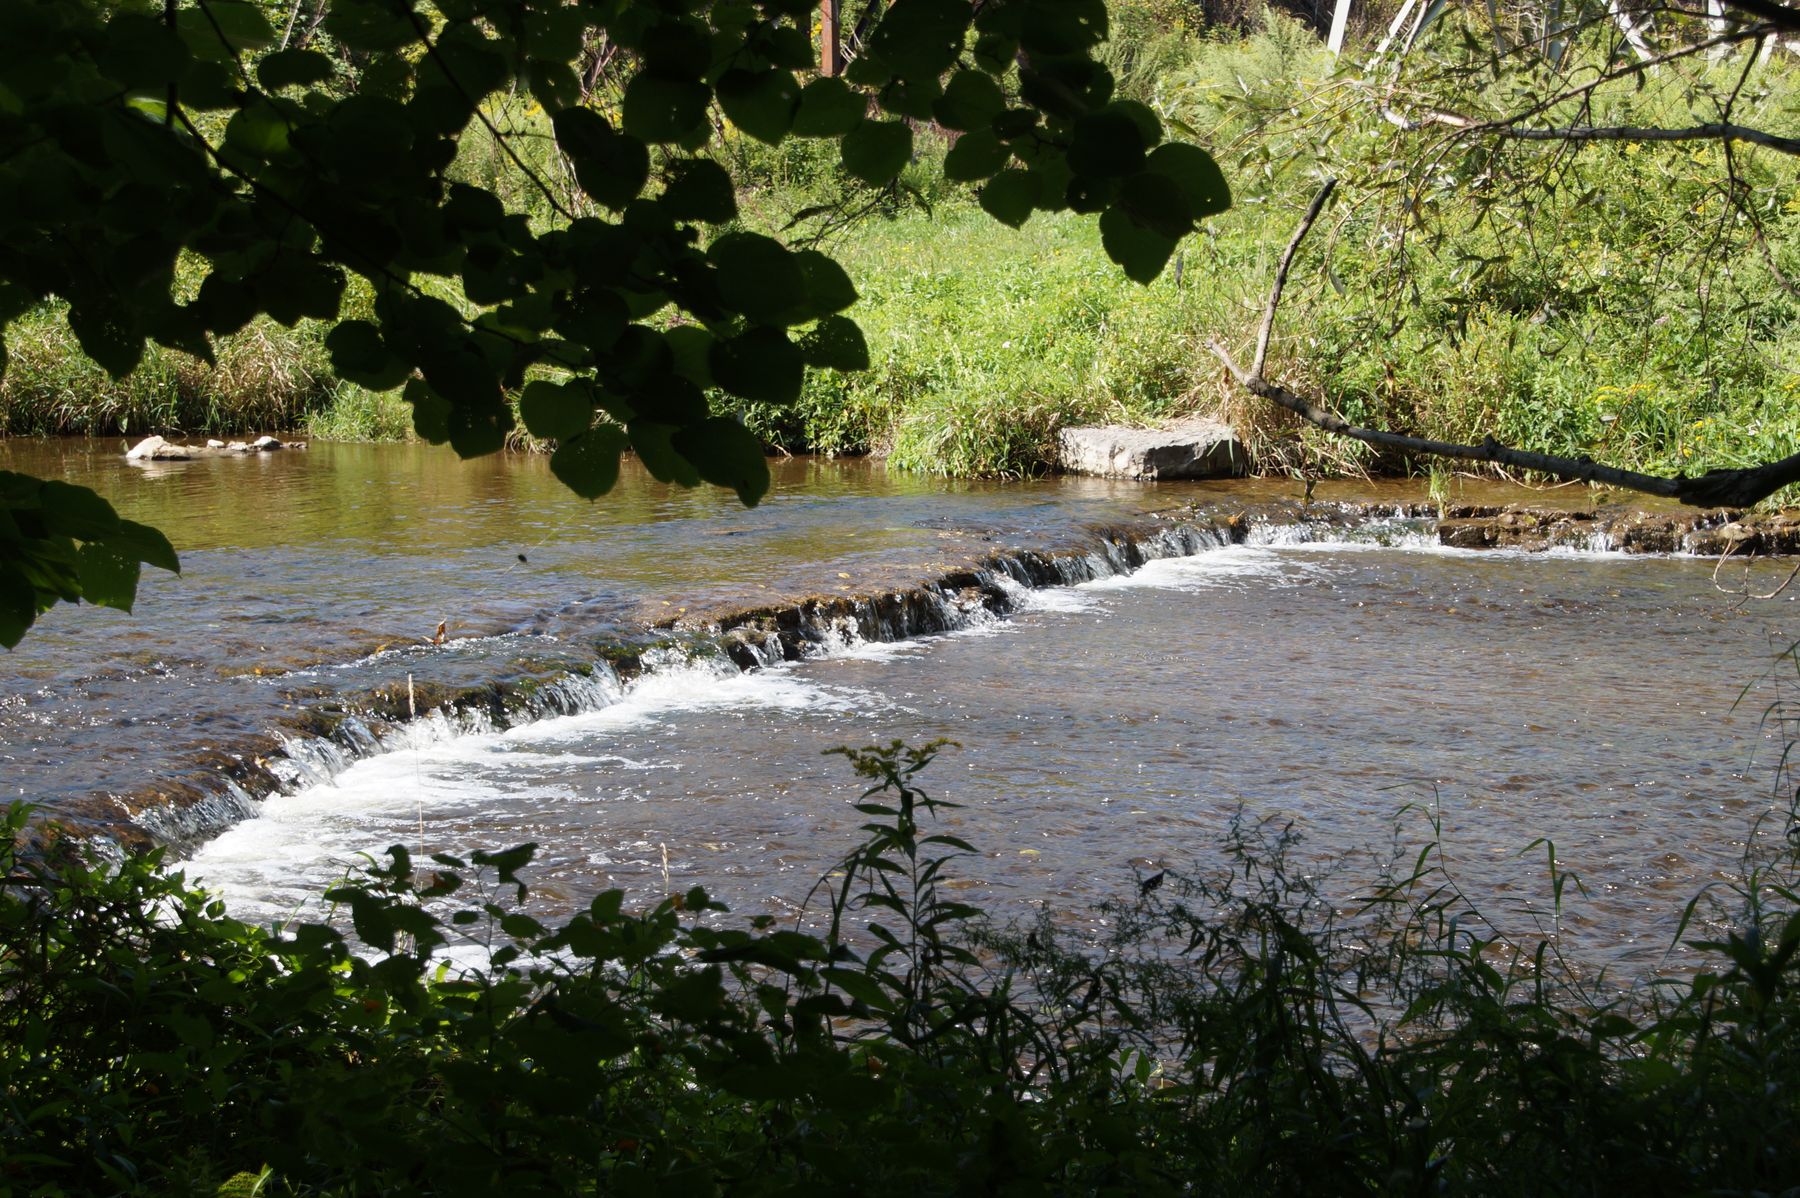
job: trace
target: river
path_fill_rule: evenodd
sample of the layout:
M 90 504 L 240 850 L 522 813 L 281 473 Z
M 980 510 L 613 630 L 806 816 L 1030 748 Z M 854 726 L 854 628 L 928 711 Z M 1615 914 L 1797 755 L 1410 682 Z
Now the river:
M 1390 520 L 1323 534 L 1271 524 L 1234 543 L 1070 586 L 1021 591 L 1010 615 L 972 611 L 954 631 L 890 644 L 845 634 L 805 659 L 742 672 L 722 656 L 652 648 L 645 672 L 573 711 L 498 729 L 422 721 L 374 754 L 321 767 L 193 851 L 187 866 L 246 917 L 268 920 L 301 908 L 360 854 L 401 840 L 436 852 L 539 841 L 535 899 L 553 912 L 615 885 L 644 900 L 671 886 L 707 885 L 739 911 L 790 912 L 855 837 L 857 781 L 832 746 L 954 740 L 921 782 L 960 807 L 945 818 L 982 853 L 959 866 L 960 884 L 1006 915 L 1049 909 L 1081 918 L 1162 868 L 1213 867 L 1234 813 L 1295 823 L 1309 868 L 1338 869 L 1346 897 L 1372 877 L 1375 860 L 1438 829 L 1453 873 L 1499 925 L 1523 933 L 1552 921 L 1544 839 L 1584 885 L 1560 921 L 1567 949 L 1587 964 L 1629 974 L 1658 967 L 1685 902 L 1702 885 L 1736 878 L 1754 822 L 1784 808 L 1775 773 L 1781 726 L 1764 720 L 1794 623 L 1791 599 L 1733 605 L 1712 586 L 1710 562 L 1690 558 L 1440 549 L 1426 521 Z M 1086 526 L 1196 502 L 1227 505 L 1267 498 L 1268 486 L 1057 481 L 975 485 L 889 474 L 871 464 L 784 461 L 766 503 L 748 512 L 717 492 L 666 489 L 629 470 L 618 494 L 591 506 L 564 494 L 535 457 L 463 463 L 428 447 L 321 447 L 260 458 L 130 468 L 109 444 L 0 442 L 0 465 L 95 485 L 127 515 L 165 528 L 184 557 L 180 579 L 147 576 L 135 615 L 58 609 L 0 664 L 0 762 L 7 792 L 92 820 L 106 797 L 179 775 L 211 745 L 266 731 L 297 705 L 402 679 L 464 681 L 592 659 L 595 640 L 638 635 L 646 619 L 783 595 L 900 586 L 997 547 L 1055 543 Z M 424 644 L 442 619 L 456 640 Z

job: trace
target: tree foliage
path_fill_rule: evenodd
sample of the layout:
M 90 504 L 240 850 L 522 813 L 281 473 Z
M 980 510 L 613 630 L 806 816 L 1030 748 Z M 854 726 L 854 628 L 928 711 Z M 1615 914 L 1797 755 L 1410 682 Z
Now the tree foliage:
M 792 403 L 807 367 L 865 366 L 867 347 L 850 316 L 855 287 L 829 256 L 739 228 L 731 176 L 708 151 L 727 127 L 768 143 L 795 137 L 835 139 L 844 171 L 867 186 L 890 186 L 910 158 L 916 127 L 931 120 L 962 133 L 954 168 L 996 217 L 1017 226 L 1038 210 L 1074 209 L 1100 218 L 1108 251 L 1134 280 L 1154 279 L 1195 220 L 1230 203 L 1223 176 L 1203 150 L 1169 142 L 1148 107 L 1113 97 L 1113 76 L 1095 54 L 1107 35 L 1105 0 L 906 0 L 885 9 L 844 78 L 812 77 L 811 0 L 332 0 L 319 6 L 318 37 L 292 37 L 299 6 L 284 21 L 254 0 L 17 0 L 0 8 L 0 327 L 55 296 L 84 352 L 116 376 L 131 371 L 151 341 L 210 360 L 213 339 L 258 317 L 335 322 L 327 344 L 340 376 L 373 390 L 401 389 L 420 435 L 469 457 L 499 450 L 512 430 L 515 392 L 528 431 L 559 442 L 551 467 L 579 495 L 605 494 L 628 448 L 662 481 L 725 486 L 753 505 L 769 485 L 760 444 L 731 414 L 735 402 Z M 14 644 L 37 611 L 87 592 L 83 573 L 56 572 L 60 545 L 0 527 L 0 642 Z M 580 194 L 560 195 L 519 155 L 488 114 L 497 97 L 523 95 L 543 109 Z M 547 201 L 548 219 L 510 209 L 494 191 L 449 178 L 459 140 L 491 136 Z M 368 310 L 344 319 L 346 284 L 357 275 L 374 295 Z M 618 86 L 598 91 L 587 84 L 604 61 Z M 176 266 L 197 267 L 198 287 L 182 288 Z M 130 588 L 94 592 L 128 605 Z
M 1417 247 L 1453 260 L 1464 284 L 1447 302 L 1449 338 L 1466 333 L 1469 315 L 1520 303 L 1511 281 L 1524 272 L 1557 282 L 1531 299 L 1534 323 L 1621 288 L 1603 266 L 1596 281 L 1568 251 L 1579 244 L 1567 213 L 1580 207 L 1619 231 L 1641 229 L 1629 271 L 1680 279 L 1699 312 L 1747 329 L 1763 327 L 1769 316 L 1746 301 L 1737 311 L 1708 298 L 1731 246 L 1758 248 L 1789 303 L 1795 292 L 1769 248 L 1765 227 L 1786 217 L 1784 176 L 1768 168 L 1769 159 L 1800 154 L 1788 107 L 1769 89 L 1768 43 L 1800 28 L 1800 10 L 1763 0 L 1692 10 L 1583 3 L 1467 6 L 1408 2 L 1364 62 L 1343 66 L 1340 81 L 1353 103 L 1326 95 L 1321 175 L 1348 175 L 1360 209 L 1354 218 L 1386 245 L 1384 286 L 1394 309 L 1391 328 L 1421 316 Z M 1263 366 L 1288 270 L 1335 183 L 1329 176 L 1291 242 L 1273 283 L 1248 369 L 1220 345 L 1214 349 L 1241 387 L 1318 427 L 1394 455 L 1453 458 L 1635 490 L 1697 506 L 1748 507 L 1800 481 L 1800 453 L 1747 466 L 1662 475 L 1597 463 L 1606 437 L 1541 453 L 1496 441 L 1492 422 L 1467 442 L 1415 435 L 1403 412 L 1362 416 L 1328 395 L 1321 403 L 1265 376 Z M 1625 171 L 1591 159 L 1624 146 L 1662 168 Z

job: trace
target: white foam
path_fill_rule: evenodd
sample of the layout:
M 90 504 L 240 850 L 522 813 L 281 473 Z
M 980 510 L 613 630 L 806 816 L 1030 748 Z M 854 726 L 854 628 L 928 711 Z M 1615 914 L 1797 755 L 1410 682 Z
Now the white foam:
M 860 689 L 809 683 L 785 667 L 742 674 L 722 660 L 701 660 L 654 668 L 635 681 L 617 703 L 599 710 L 543 720 L 501 732 L 488 731 L 441 739 L 421 737 L 411 747 L 351 761 L 327 780 L 263 801 L 258 817 L 240 822 L 198 848 L 184 867 L 208 889 L 224 896 L 235 914 L 246 919 L 277 920 L 358 863 L 369 846 L 421 839 L 415 831 L 422 826 L 428 839 L 439 838 L 433 827 L 490 807 L 515 811 L 582 798 L 572 787 L 541 777 L 575 766 L 599 765 L 640 774 L 677 768 L 603 751 L 611 735 L 695 714 L 752 708 L 863 714 L 895 706 L 889 699 Z M 569 741 L 593 751 L 579 752 L 556 747 Z
M 1217 549 L 1189 557 L 1152 560 L 1134 573 L 1103 578 L 1079 585 L 1085 591 L 1112 591 L 1144 588 L 1196 591 L 1226 587 L 1244 589 L 1252 582 L 1293 585 L 1307 578 L 1328 573 L 1323 563 L 1304 559 L 1274 548 L 1242 545 Z

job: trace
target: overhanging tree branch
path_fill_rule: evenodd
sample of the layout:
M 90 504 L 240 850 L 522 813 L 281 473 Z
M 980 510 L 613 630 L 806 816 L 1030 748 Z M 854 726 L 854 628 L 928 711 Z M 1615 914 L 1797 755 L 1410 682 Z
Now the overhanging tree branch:
M 1752 127 L 1722 121 L 1681 128 L 1626 126 L 1577 126 L 1561 128 L 1522 128 L 1508 120 L 1483 122 L 1449 113 L 1432 112 L 1416 119 L 1404 118 L 1390 110 L 1383 115 L 1404 130 L 1416 130 L 1432 124 L 1453 128 L 1460 134 L 1487 134 L 1515 140 L 1543 141 L 1564 143 L 1612 141 L 1631 142 L 1741 141 L 1762 146 L 1787 154 L 1800 156 L 1800 138 L 1778 135 Z
M 1246 371 L 1219 342 L 1209 339 L 1208 346 L 1243 389 L 1293 413 L 1325 431 L 1380 448 L 1403 453 L 1489 463 L 1541 473 L 1566 480 L 1605 484 L 1703 507 L 1746 507 L 1800 480 L 1800 454 L 1755 467 L 1732 470 L 1715 470 L 1699 476 L 1657 476 L 1606 465 L 1586 457 L 1572 458 L 1516 449 L 1488 437 L 1479 445 L 1458 444 L 1352 425 L 1327 409 L 1265 378 L 1264 371 L 1268 346 L 1281 298 L 1296 254 L 1335 190 L 1336 179 L 1326 179 L 1283 251 L 1259 329 L 1252 367 Z
M 1726 8 L 1752 15 L 1767 23 L 1788 31 L 1800 31 L 1800 10 L 1771 0 L 1727 0 Z

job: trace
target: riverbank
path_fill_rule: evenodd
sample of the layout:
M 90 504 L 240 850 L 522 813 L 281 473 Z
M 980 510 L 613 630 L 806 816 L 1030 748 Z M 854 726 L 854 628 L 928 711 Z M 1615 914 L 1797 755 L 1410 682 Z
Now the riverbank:
M 1427 227 L 1394 214 L 1381 164 L 1403 148 L 1377 115 L 1340 103 L 1343 82 L 1313 33 L 1272 15 L 1261 33 L 1237 40 L 1161 37 L 1121 77 L 1121 94 L 1160 106 L 1218 151 L 1234 190 L 1234 208 L 1208 220 L 1152 285 L 1134 285 L 1108 260 L 1091 217 L 1041 212 L 1015 232 L 980 211 L 969 188 L 944 180 L 945 137 L 923 128 L 901 190 L 875 195 L 846 180 L 819 146 L 731 140 L 720 150 L 740 185 L 740 225 L 796 239 L 818 236 L 856 282 L 872 368 L 855 374 L 813 370 L 797 403 L 781 408 L 746 403 L 738 412 L 774 451 L 878 455 L 896 467 L 952 477 L 1032 476 L 1052 466 L 1058 429 L 1087 422 L 1152 425 L 1196 413 L 1222 415 L 1243 435 L 1253 473 L 1319 476 L 1429 472 L 1430 463 L 1376 458 L 1364 447 L 1333 440 L 1236 391 L 1205 344 L 1212 338 L 1239 352 L 1252 339 L 1279 252 L 1322 175 L 1341 178 L 1328 226 L 1301 255 L 1280 316 L 1270 373 L 1357 423 L 1466 444 L 1493 437 L 1521 448 L 1668 474 L 1743 466 L 1800 452 L 1800 305 L 1788 280 L 1800 272 L 1800 211 L 1772 205 L 1751 224 L 1718 204 L 1713 181 L 1727 174 L 1718 146 L 1691 146 L 1672 177 L 1661 158 L 1628 145 L 1588 145 L 1527 215 L 1544 234 L 1525 251 L 1471 191 L 1434 200 Z M 395 394 L 372 394 L 332 376 L 319 325 L 258 322 L 221 342 L 216 369 L 157 348 L 137 373 L 115 384 L 80 357 L 58 311 L 46 308 L 13 324 L 0 392 L 0 435 L 303 432 L 314 441 L 409 437 L 411 413 Z M 1784 55 L 1759 66 L 1743 119 L 1785 111 L 1800 88 Z M 1672 78 L 1635 95 L 1630 112 L 1590 114 L 1621 125 L 1675 123 L 1685 101 Z M 1737 167 L 1756 194 L 1789 195 L 1800 182 L 1793 160 L 1743 149 Z M 833 231 L 805 213 L 866 208 L 863 218 Z M 507 171 L 471 149 L 456 170 Z M 363 312 L 368 298 L 350 295 L 347 314 Z

